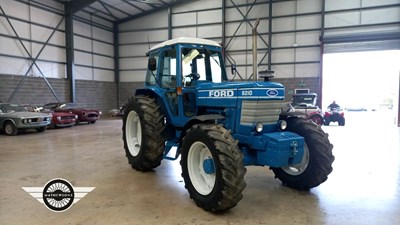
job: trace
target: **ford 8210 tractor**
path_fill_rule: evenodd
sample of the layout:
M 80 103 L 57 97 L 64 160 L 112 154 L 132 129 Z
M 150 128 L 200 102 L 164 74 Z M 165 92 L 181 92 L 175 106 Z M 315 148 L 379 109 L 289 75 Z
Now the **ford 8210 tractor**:
M 145 88 L 137 89 L 135 95 L 126 106 L 123 121 L 123 139 L 126 155 L 131 166 L 138 171 L 149 171 L 159 166 L 163 159 L 175 160 L 181 157 L 182 176 L 190 196 L 198 206 L 208 211 L 225 211 L 235 206 L 242 198 L 242 192 L 246 186 L 244 178 L 246 171 L 245 166 L 269 166 L 277 178 L 286 186 L 300 190 L 307 190 L 323 183 L 331 172 L 334 158 L 328 136 L 319 126 L 289 110 L 282 109 L 286 89 L 281 84 L 267 81 L 259 82 L 228 82 L 224 64 L 221 46 L 213 41 L 195 38 L 177 38 L 158 44 L 149 50 L 148 69 L 145 81 Z

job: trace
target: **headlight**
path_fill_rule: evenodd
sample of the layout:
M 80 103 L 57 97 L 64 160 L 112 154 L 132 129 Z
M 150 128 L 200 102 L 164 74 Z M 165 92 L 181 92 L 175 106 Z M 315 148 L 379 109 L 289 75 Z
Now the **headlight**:
M 75 119 L 78 119 L 78 115 L 75 115 Z
M 279 119 L 278 124 L 279 129 L 284 130 L 287 128 L 287 122 L 284 120 L 280 120 Z
M 59 116 L 58 115 L 57 120 L 61 120 L 61 116 Z
M 22 120 L 23 123 L 27 123 L 27 120 L 25 119 Z
M 31 123 L 33 121 L 30 119 L 28 119 L 28 123 Z
M 255 127 L 256 131 L 257 132 L 259 133 L 262 132 L 263 128 L 263 124 L 259 122 L 256 124 L 256 129 Z

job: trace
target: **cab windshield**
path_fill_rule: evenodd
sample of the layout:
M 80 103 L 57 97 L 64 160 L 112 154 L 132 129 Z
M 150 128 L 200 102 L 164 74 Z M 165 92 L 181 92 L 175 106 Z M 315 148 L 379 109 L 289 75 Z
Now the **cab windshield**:
M 146 78 L 146 85 L 154 85 L 157 83 L 164 88 L 174 88 L 177 86 L 183 86 L 185 87 L 194 86 L 199 82 L 210 82 L 219 83 L 227 80 L 222 60 L 222 55 L 219 49 L 202 47 L 203 48 L 194 48 L 192 44 L 188 46 L 184 45 L 181 48 L 173 46 L 168 46 L 156 51 L 150 53 L 150 58 L 153 64 L 153 68 L 148 68 Z
M 221 66 L 222 57 L 221 56 L 220 51 L 211 50 L 203 48 L 202 49 L 184 48 L 181 50 L 182 56 L 182 74 L 184 78 L 184 82 L 188 82 L 189 78 L 196 77 L 197 80 L 202 81 L 210 81 L 216 83 L 226 81 L 226 76 L 224 70 Z

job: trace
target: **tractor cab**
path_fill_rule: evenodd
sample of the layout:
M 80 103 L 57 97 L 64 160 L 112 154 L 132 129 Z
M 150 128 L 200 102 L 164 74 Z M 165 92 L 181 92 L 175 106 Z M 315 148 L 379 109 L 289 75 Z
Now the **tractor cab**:
M 196 101 L 197 91 L 200 83 L 211 83 L 215 84 L 219 83 L 226 82 L 227 78 L 221 52 L 221 48 L 216 42 L 195 38 L 179 38 L 154 46 L 149 52 L 148 69 L 145 82 L 147 87 L 155 91 L 159 96 L 163 96 L 167 104 L 164 104 L 165 109 L 169 112 L 167 117 L 170 123 L 176 126 L 181 127 L 192 117 L 198 114 L 197 110 Z

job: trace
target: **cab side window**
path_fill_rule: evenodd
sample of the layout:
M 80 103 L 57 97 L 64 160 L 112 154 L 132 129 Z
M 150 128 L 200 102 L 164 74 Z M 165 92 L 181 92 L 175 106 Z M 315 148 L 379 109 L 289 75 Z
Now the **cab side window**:
M 176 56 L 176 51 L 174 48 L 170 49 L 169 49 L 162 52 L 163 59 L 161 62 L 161 68 L 159 76 L 160 82 L 162 87 L 167 88 L 172 88 L 176 87 L 176 61 L 177 63 Z

